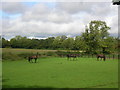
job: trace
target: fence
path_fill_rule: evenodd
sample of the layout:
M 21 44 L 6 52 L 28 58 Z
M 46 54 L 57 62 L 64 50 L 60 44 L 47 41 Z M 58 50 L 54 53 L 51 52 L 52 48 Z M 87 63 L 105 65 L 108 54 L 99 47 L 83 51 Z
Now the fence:
M 80 52 L 69 52 L 61 51 L 57 51 L 56 54 L 61 57 L 66 57 L 67 54 L 76 54 L 81 57 L 86 58 L 96 58 L 96 54 L 88 54 Z M 120 55 L 118 54 L 105 54 L 106 58 L 109 59 L 120 59 Z
M 106 55 L 105 55 L 107 59 L 120 59 L 120 55 L 115 54 L 117 55 L 113 54 L 108 54 Z M 96 58 L 96 55 L 92 54 L 84 54 L 82 55 L 81 56 L 81 57 L 86 58 Z

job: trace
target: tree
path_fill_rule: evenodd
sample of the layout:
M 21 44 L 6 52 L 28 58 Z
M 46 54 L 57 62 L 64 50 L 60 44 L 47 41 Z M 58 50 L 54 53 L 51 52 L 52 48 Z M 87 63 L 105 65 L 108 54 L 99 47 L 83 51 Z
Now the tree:
M 66 49 L 70 49 L 69 50 L 74 48 L 74 39 L 69 37 L 70 38 L 65 39 L 62 44 L 62 46 L 65 46 L 62 48 Z
M 19 35 L 20 36 L 16 36 L 10 40 L 11 47 L 14 48 L 30 48 L 30 39 L 26 38 L 28 37 L 23 37 Z
M 52 44 L 53 49 L 56 49 L 61 48 L 61 42 L 60 41 L 61 37 L 59 36 L 57 36 L 54 40 Z
M 67 36 L 63 35 L 62 34 L 61 39 L 62 42 L 67 39 Z
M 2 44 L 2 48 L 11 47 L 10 42 L 4 38 L 0 39 L 3 41 L 0 41 Z
M 105 48 L 101 50 L 103 50 L 104 53 L 109 53 L 107 54 L 112 53 L 114 53 L 116 48 L 117 43 L 118 44 L 116 39 L 114 37 L 108 36 L 110 37 L 105 38 L 102 45 L 102 48 L 105 47 Z
M 48 49 L 52 49 L 53 48 L 52 44 L 55 38 L 53 37 L 48 37 L 48 38 L 44 40 L 44 48 Z
M 89 53 L 91 52 L 94 53 L 98 51 L 98 49 L 102 48 L 103 50 L 102 51 L 106 50 L 104 49 L 106 48 L 101 45 L 104 41 L 104 39 L 108 37 L 109 36 L 108 29 L 109 31 L 110 27 L 108 27 L 104 21 L 91 21 L 89 24 L 89 26 L 86 26 L 85 31 L 86 32 L 82 34 L 83 40 L 84 38 L 86 45 L 89 47 L 85 50 Z
M 52 45 L 54 49 L 60 49 L 65 48 L 63 44 L 64 42 L 67 38 L 67 36 L 63 35 L 61 36 L 57 36 L 54 40 Z
M 83 50 L 83 52 L 86 48 L 87 47 L 84 40 L 81 36 L 77 36 L 75 37 L 74 46 L 74 50 Z

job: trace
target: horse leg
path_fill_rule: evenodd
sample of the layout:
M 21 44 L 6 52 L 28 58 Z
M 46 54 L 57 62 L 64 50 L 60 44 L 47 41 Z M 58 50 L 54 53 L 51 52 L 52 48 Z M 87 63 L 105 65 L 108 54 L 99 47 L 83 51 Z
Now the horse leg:
M 68 60 L 70 60 L 70 57 L 68 57 Z
M 104 62 L 106 58 L 104 56 Z
M 75 56 L 76 60 L 77 62 L 77 56 Z
M 72 60 L 74 61 L 74 57 L 70 57 L 73 58 Z
M 33 64 L 32 58 L 31 61 Z
M 68 57 L 68 62 L 70 58 L 71 57 Z
M 67 60 L 69 60 L 69 57 L 67 57 Z
M 32 59 L 28 58 L 28 62 L 30 62 L 30 60 Z
M 74 60 L 76 60 L 76 56 L 75 55 Z
M 97 61 L 99 61 L 99 57 L 97 57 Z
M 38 58 L 35 58 L 35 64 L 37 59 Z

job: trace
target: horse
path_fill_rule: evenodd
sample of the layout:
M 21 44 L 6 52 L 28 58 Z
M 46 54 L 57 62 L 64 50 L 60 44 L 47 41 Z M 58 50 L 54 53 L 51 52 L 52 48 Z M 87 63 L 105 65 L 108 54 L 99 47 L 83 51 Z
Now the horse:
M 73 58 L 73 60 L 79 55 L 76 54 L 67 54 L 68 61 L 70 58 Z
M 38 53 L 37 55 L 30 56 L 28 57 L 28 61 L 33 63 L 32 59 L 35 59 L 35 64 L 36 62 L 38 57 Z
M 105 62 L 106 58 L 105 55 L 101 54 L 99 54 L 97 55 L 97 59 L 98 61 L 100 57 L 102 61 L 102 57 Z

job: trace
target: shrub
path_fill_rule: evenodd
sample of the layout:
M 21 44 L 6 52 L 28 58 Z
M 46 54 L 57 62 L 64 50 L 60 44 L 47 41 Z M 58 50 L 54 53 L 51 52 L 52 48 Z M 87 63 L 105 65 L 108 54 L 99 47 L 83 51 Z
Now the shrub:
M 24 59 L 25 59 L 30 56 L 35 55 L 32 53 L 22 53 L 18 54 L 18 56 Z
M 7 53 L 2 53 L 2 59 L 5 60 L 14 60 L 23 59 L 20 57 L 16 54 L 14 54 L 10 52 L 5 52 Z
M 58 55 L 54 52 L 46 52 L 45 55 L 48 56 L 56 56 Z

